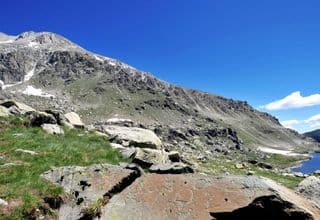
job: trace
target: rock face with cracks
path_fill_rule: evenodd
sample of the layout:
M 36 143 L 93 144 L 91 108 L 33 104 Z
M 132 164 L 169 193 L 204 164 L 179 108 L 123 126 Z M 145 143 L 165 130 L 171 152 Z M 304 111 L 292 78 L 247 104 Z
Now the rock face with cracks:
M 50 170 L 42 175 L 44 178 L 63 187 L 68 196 L 68 198 L 60 208 L 59 213 L 59 220 L 67 220 L 78 219 L 87 216 L 87 210 L 94 206 L 101 201 L 110 199 L 112 195 L 125 186 L 136 179 L 140 175 L 138 171 L 120 168 L 120 166 L 116 166 L 105 164 L 101 164 L 99 165 L 95 165 L 88 167 L 83 167 L 73 166 L 57 168 Z
M 167 174 L 147 174 L 143 175 L 136 169 L 131 170 L 104 164 L 87 167 L 65 167 L 53 169 L 43 174 L 44 178 L 62 186 L 69 197 L 61 207 L 59 211 L 59 219 L 131 219 L 150 219 L 154 220 L 173 219 L 209 219 L 226 220 L 237 219 L 242 216 L 247 220 L 251 216 L 261 219 L 268 217 L 275 219 L 320 219 L 320 210 L 311 202 L 303 198 L 294 192 L 267 179 L 250 176 L 250 177 L 231 176 L 221 177 L 211 177 L 195 174 L 183 174 L 179 175 Z M 92 207 L 96 207 L 97 212 L 93 213 L 87 212 Z M 262 214 L 271 212 L 271 215 Z
M 172 219 L 212 219 L 213 213 L 221 213 L 230 212 L 248 206 L 260 197 L 267 196 L 266 202 L 272 202 L 273 197 L 278 199 L 281 206 L 279 213 L 276 213 L 275 219 L 280 219 L 283 213 L 290 215 L 300 217 L 295 219 L 320 219 L 320 211 L 313 206 L 313 204 L 302 198 L 293 192 L 281 186 L 270 180 L 253 177 L 209 177 L 198 175 L 169 175 L 150 174 L 150 175 L 145 175 L 135 181 L 132 185 L 113 197 L 103 209 L 101 219 L 151 219 L 155 220 Z

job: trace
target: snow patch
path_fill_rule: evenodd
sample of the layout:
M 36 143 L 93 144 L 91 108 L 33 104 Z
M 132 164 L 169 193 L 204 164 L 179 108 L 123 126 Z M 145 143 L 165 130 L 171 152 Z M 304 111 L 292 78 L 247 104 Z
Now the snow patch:
M 28 71 L 24 77 L 24 82 L 29 81 L 34 74 L 35 72 L 35 67 L 37 66 L 34 66 L 29 72 Z
M 39 45 L 38 44 L 37 42 L 29 42 L 28 45 L 28 47 L 35 48 Z
M 112 61 L 109 61 L 108 64 L 112 66 L 116 66 L 116 63 Z
M 48 93 L 44 92 L 40 89 L 35 88 L 32 86 L 27 86 L 27 87 L 22 93 L 27 95 L 38 96 L 48 98 L 55 97 L 55 96 Z
M 270 148 L 264 147 L 259 147 L 258 150 L 259 150 L 266 153 L 274 154 L 278 154 L 288 156 L 308 156 L 304 154 L 295 153 L 289 150 L 282 150 Z
M 4 84 L 4 82 L 0 80 L 0 88 L 2 88 L 2 90 L 18 85 L 28 81 L 31 79 L 35 72 L 36 64 L 32 69 L 25 74 L 24 79 L 25 80 L 12 84 Z
M 2 87 L 3 90 L 20 84 L 23 82 L 16 82 L 18 83 L 10 84 L 4 84 Z
M 132 123 L 134 122 L 130 119 L 115 118 L 111 118 L 106 121 L 106 122 L 111 124 L 116 123 Z
M 101 62 L 104 62 L 104 58 L 103 60 L 100 56 L 94 55 L 95 59 Z

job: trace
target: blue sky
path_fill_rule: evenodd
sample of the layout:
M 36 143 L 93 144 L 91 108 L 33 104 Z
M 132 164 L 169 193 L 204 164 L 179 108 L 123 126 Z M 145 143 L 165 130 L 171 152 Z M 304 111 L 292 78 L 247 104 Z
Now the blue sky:
M 89 1 L 79 0 L 57 0 L 53 1 L 37 0 L 2 0 L 0 11 L 0 32 L 15 35 L 25 31 L 49 31 L 59 33 L 87 49 L 103 55 L 119 59 L 133 66 L 152 73 L 162 79 L 185 87 L 194 88 L 235 99 L 246 100 L 255 107 L 272 114 L 301 132 L 320 127 L 320 117 L 310 117 L 320 114 L 319 82 L 320 78 L 320 1 L 314 0 L 305 1 L 297 0 L 270 0 L 266 1 L 246 0 L 193 0 L 93 0 Z M 266 104 L 290 96 L 283 101 L 270 106 Z M 300 96 L 295 92 L 300 91 Z

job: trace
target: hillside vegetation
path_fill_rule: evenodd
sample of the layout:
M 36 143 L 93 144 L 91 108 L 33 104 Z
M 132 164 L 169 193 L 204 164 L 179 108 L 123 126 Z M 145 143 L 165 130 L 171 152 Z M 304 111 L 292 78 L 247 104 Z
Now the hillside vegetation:
M 81 165 L 86 166 L 91 164 L 104 163 L 116 164 L 123 160 L 117 151 L 112 149 L 105 138 L 97 135 L 80 130 L 71 130 L 65 129 L 65 136 L 59 136 L 47 134 L 38 127 L 31 127 L 27 118 L 13 116 L 8 118 L 0 118 L 0 198 L 4 199 L 9 202 L 9 206 L 0 211 L 0 219 L 23 219 L 25 214 L 29 214 L 37 208 L 42 212 L 52 212 L 44 203 L 44 198 L 59 198 L 63 193 L 62 189 L 42 179 L 39 175 L 48 170 L 53 166 Z M 31 151 L 37 153 L 34 155 L 20 151 L 21 149 Z

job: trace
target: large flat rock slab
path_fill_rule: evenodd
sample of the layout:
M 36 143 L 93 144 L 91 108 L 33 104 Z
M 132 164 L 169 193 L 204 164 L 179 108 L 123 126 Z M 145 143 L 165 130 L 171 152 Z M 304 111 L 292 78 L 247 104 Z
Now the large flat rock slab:
M 153 131 L 141 128 L 133 127 L 127 127 L 112 125 L 104 125 L 102 128 L 104 132 L 110 136 L 111 138 L 121 142 L 120 144 L 137 147 L 146 148 L 160 149 L 162 145 L 162 143 L 158 136 L 153 132 Z
M 162 174 L 148 174 L 139 178 L 131 185 L 118 194 L 112 197 L 108 204 L 103 208 L 101 219 L 126 219 L 130 220 L 139 219 L 161 220 L 168 219 L 216 219 L 213 217 L 217 212 L 217 216 L 225 216 L 225 213 L 231 213 L 240 208 L 249 206 L 248 212 L 252 211 L 250 205 L 254 200 L 259 199 L 271 204 L 281 203 L 286 208 L 279 208 L 283 215 L 295 215 L 291 213 L 299 213 L 306 218 L 295 218 L 298 219 L 320 219 L 320 212 L 312 203 L 299 196 L 292 191 L 269 180 L 256 177 L 210 177 L 193 174 L 182 175 Z M 218 219 L 237 219 L 229 216 L 231 218 L 215 218 Z M 274 212 L 277 217 L 276 207 Z
M 82 212 L 87 208 L 89 208 L 97 203 L 99 199 L 103 199 L 106 194 L 113 191 L 118 188 L 121 189 L 121 185 L 134 180 L 137 176 L 136 171 L 120 168 L 122 167 L 106 164 L 100 164 L 87 167 L 71 166 L 55 168 L 44 173 L 42 177 L 62 187 L 67 194 L 68 198 L 59 210 L 59 220 L 67 219 L 66 220 L 78 219 L 82 217 Z

